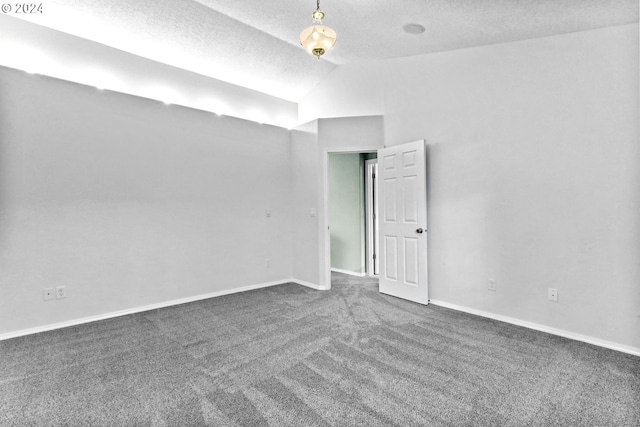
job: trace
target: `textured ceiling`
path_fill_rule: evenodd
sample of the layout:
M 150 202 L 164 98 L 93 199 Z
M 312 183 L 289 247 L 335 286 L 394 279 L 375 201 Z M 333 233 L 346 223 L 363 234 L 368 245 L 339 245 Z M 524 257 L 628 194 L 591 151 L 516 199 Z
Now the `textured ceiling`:
M 45 0 L 43 14 L 14 16 L 161 62 L 296 102 L 337 65 L 379 59 L 399 57 L 521 40 L 638 22 L 638 0 L 321 0 L 321 7 L 326 13 L 325 24 L 337 31 L 338 40 L 335 48 L 318 61 L 299 47 L 298 35 L 303 29 L 311 24 L 311 14 L 316 5 L 314 0 L 274 0 L 259 3 L 250 0 L 138 0 Z M 403 25 L 414 22 L 423 25 L 427 30 L 419 36 L 402 32 Z

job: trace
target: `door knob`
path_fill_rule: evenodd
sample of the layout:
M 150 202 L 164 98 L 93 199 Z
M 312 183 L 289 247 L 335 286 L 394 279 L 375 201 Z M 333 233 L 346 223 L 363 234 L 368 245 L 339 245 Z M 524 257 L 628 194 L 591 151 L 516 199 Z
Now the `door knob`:
M 424 230 L 422 228 L 418 228 L 416 231 L 416 233 L 421 234 L 422 234 Z

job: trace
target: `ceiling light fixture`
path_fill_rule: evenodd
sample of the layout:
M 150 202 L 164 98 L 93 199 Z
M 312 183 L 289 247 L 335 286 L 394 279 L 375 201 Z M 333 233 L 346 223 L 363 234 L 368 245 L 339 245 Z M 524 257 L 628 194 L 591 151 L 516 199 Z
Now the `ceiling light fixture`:
M 335 31 L 321 24 L 325 16 L 324 12 L 320 10 L 320 0 L 317 0 L 317 9 L 312 13 L 313 25 L 304 30 L 300 35 L 300 41 L 302 46 L 310 53 L 319 58 L 333 47 L 336 41 L 336 35 Z

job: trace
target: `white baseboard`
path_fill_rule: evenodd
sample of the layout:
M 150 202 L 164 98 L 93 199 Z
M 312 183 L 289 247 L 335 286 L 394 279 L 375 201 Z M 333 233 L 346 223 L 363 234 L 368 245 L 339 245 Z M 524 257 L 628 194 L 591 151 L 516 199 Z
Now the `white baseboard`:
M 131 314 L 193 302 L 206 299 L 247 291 L 288 283 L 294 280 L 287 280 L 275 281 L 215 292 L 148 305 L 83 318 L 32 328 L 30 328 L 8 333 L 0 334 L 0 341 L 47 331 L 69 327 Z
M 326 287 L 322 286 L 312 283 L 297 279 L 289 279 L 289 282 L 295 283 L 303 286 L 311 288 L 317 290 L 328 290 Z
M 614 350 L 633 355 L 640 356 L 640 348 L 631 347 L 596 338 L 591 337 L 539 324 L 505 316 L 495 314 L 454 304 L 449 303 L 437 300 L 431 299 L 429 303 L 439 306 L 488 318 L 519 326 L 571 339 Z
M 331 271 L 334 272 L 350 275 L 359 277 L 363 277 L 366 276 L 366 273 L 360 273 L 348 270 L 346 270 L 335 268 L 331 268 Z

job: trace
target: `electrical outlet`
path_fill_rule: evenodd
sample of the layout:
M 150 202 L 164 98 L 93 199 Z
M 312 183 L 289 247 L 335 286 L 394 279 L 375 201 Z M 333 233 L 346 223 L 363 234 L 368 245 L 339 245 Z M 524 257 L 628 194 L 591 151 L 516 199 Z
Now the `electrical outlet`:
M 45 301 L 49 301 L 54 299 L 54 288 L 46 288 L 44 289 L 43 290 L 43 300 Z
M 270 259 L 266 259 L 265 263 L 265 267 L 268 267 L 266 268 L 270 267 Z
M 558 293 L 557 289 L 553 288 L 548 288 L 548 299 L 549 301 L 558 302 Z
M 268 219 L 269 218 L 272 216 L 272 211 L 268 209 L 266 210 L 265 211 L 265 215 Z
M 66 286 L 59 286 L 55 288 L 56 290 L 56 299 L 66 298 Z
M 496 291 L 496 281 L 497 280 L 490 278 L 488 282 L 488 290 L 492 291 Z

